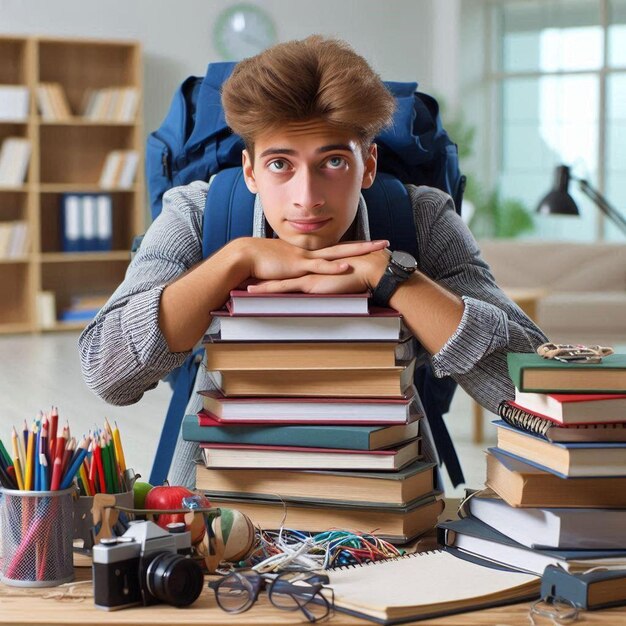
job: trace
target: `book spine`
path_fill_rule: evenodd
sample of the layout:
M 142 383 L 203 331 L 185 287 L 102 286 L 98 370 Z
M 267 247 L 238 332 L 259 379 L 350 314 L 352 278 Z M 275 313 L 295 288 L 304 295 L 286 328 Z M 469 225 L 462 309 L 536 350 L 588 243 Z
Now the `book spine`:
M 551 421 L 544 419 L 513 406 L 506 402 L 501 402 L 498 408 L 498 414 L 504 422 L 517 429 L 530 433 L 535 434 L 547 439 L 547 433 L 550 428 L 555 426 Z

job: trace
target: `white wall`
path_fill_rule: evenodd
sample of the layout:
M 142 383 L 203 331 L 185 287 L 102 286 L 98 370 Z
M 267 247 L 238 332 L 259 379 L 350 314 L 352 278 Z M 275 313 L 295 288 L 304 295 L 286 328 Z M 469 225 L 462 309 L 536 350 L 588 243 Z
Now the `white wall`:
M 143 43 L 145 70 L 145 127 L 147 132 L 158 126 L 168 108 L 171 96 L 176 87 L 189 74 L 203 74 L 209 61 L 219 60 L 211 42 L 213 24 L 220 11 L 237 2 L 224 0 L 114 0 L 0 0 L 0 34 L 31 34 L 136 39 Z M 338 36 L 346 40 L 360 53 L 368 59 L 383 78 L 404 81 L 417 80 L 425 91 L 433 88 L 433 15 L 438 0 L 256 0 L 256 4 L 262 5 L 274 16 L 280 40 L 298 39 L 314 33 Z

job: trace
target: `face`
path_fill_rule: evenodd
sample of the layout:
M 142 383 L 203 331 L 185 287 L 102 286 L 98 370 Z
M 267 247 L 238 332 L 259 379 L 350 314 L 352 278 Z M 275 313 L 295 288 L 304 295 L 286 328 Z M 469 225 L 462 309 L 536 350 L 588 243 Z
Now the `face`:
M 246 150 L 243 154 L 243 166 L 245 181 L 251 192 L 259 194 L 267 221 L 279 238 L 304 249 L 314 250 L 333 245 L 340 241 L 353 222 L 356 215 L 361 189 L 370 187 L 376 174 L 376 145 L 370 146 L 366 159 L 356 137 L 332 128 L 320 119 L 307 122 L 291 123 L 282 128 L 257 137 L 254 146 L 255 157 L 254 164 Z

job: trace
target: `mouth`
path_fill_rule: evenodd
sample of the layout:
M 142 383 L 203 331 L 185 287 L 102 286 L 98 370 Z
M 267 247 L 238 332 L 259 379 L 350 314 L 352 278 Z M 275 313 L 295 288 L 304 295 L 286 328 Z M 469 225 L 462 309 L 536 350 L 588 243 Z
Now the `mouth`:
M 319 230 L 331 221 L 332 218 L 326 218 L 324 219 L 316 218 L 309 220 L 287 220 L 290 226 L 299 232 L 306 233 L 313 232 Z

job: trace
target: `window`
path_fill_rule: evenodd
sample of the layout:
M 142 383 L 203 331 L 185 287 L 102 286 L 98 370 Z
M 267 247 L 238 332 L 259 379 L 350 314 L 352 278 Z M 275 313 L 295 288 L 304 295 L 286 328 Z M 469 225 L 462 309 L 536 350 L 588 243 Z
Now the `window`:
M 555 166 L 561 163 L 571 166 L 573 175 L 587 179 L 606 196 L 610 203 L 626 214 L 626 0 L 512 0 L 489 4 L 495 41 L 490 79 L 496 104 L 499 153 L 497 161 L 497 181 L 503 197 L 519 198 L 533 212 L 539 200 L 550 188 Z M 586 241 L 602 238 L 623 242 L 623 233 L 609 221 L 601 220 L 599 211 L 592 202 L 580 193 L 576 184 L 571 184 L 570 191 L 581 212 L 580 218 L 564 218 L 557 216 L 537 216 L 534 237 Z

